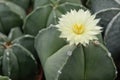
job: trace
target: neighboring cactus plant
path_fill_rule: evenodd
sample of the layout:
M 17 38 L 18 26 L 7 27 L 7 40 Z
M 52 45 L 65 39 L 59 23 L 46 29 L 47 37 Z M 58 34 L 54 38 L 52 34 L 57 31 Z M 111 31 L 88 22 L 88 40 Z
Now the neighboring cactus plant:
M 33 57 L 36 56 L 36 51 L 35 53 L 33 44 L 34 38 L 32 36 L 28 35 L 22 35 L 19 29 L 17 28 L 13 28 L 15 29 L 12 29 L 8 37 L 1 33 L 0 34 L 0 74 L 3 75 L 8 76 L 13 80 L 34 80 L 35 77 L 37 73 L 37 62 L 35 58 Z
M 120 49 L 119 51 L 120 45 L 120 25 L 119 27 L 120 23 L 120 0 L 88 0 L 87 5 L 89 8 L 90 9 L 95 13 L 96 13 L 97 17 L 97 18 L 101 18 L 101 20 L 99 24 L 99 25 L 103 27 L 103 35 L 105 43 L 106 46 L 111 53 L 115 61 L 116 65 L 118 69 L 118 76 L 116 80 L 119 80 L 120 78 Z
M 120 49 L 120 44 L 117 43 L 120 43 L 120 12 L 115 16 L 113 18 L 108 25 L 106 30 L 104 40 L 105 38 L 106 45 L 110 51 L 112 54 L 113 52 L 113 56 L 115 59 L 119 59 L 120 57 L 120 51 L 119 47 Z M 114 47 L 113 48 L 113 46 L 114 46 Z
M 114 80 L 115 78 L 116 73 L 114 65 L 112 60 L 111 59 L 110 53 L 108 51 L 101 43 L 97 42 L 90 42 L 90 44 L 86 47 L 85 47 L 81 45 L 76 46 L 72 45 L 71 46 L 67 44 L 65 40 L 61 38 L 59 38 L 60 32 L 53 26 L 46 29 L 41 30 L 37 36 L 35 40 L 35 47 L 39 55 L 39 57 L 41 61 L 45 74 L 46 80 Z
M 120 20 L 119 21 L 120 7 L 120 1 L 118 0 L 88 0 L 87 6 L 89 6 L 89 7 L 92 11 L 96 13 L 97 17 L 97 18 L 101 18 L 101 20 L 99 24 L 99 25 L 103 27 L 103 35 L 105 42 L 105 44 L 110 52 L 111 52 L 115 60 L 117 60 L 120 56 L 120 49 L 119 51 L 120 45 L 117 43 L 120 43 L 120 28 L 119 24 Z
M 4 1 L 0 1 L 0 32 L 7 34 L 8 34 L 11 28 L 19 26 L 22 26 L 23 20 L 25 16 L 25 14 L 24 10 L 15 4 L 10 2 Z
M 12 80 L 10 79 L 6 76 L 0 76 L 0 80 Z
M 120 43 L 120 35 L 119 37 L 120 29 L 120 1 L 118 0 L 1 0 L 0 3 L 0 76 L 0 80 L 36 80 L 36 76 L 40 75 L 40 79 L 44 77 L 43 72 L 45 75 L 45 80 L 115 80 L 117 72 L 111 56 L 111 51 L 115 59 L 120 57 L 118 55 L 120 52 L 120 45 L 117 43 Z M 96 27 L 88 28 L 92 30 L 89 31 L 88 36 L 84 37 L 84 41 L 88 44 L 82 44 L 83 40 L 79 39 L 78 41 L 76 37 L 72 38 L 70 33 L 60 33 L 60 29 L 58 29 L 58 23 L 59 17 L 63 17 L 62 14 L 69 14 L 69 11 L 73 12 L 80 11 L 84 12 L 88 15 L 79 15 L 75 17 L 77 25 L 73 25 L 71 33 L 81 34 L 82 33 L 87 32 L 87 27 L 78 22 L 88 23 L 87 25 L 91 26 L 91 25 Z M 103 32 L 104 39 L 109 51 L 106 48 L 103 44 L 102 38 L 100 33 L 101 31 L 99 26 L 102 26 L 104 31 Z M 96 17 L 102 20 L 94 20 L 95 16 L 90 14 L 86 7 L 88 7 L 91 11 L 96 14 Z M 67 16 L 68 22 L 64 22 L 64 19 L 62 24 L 66 23 L 71 24 L 69 21 L 73 21 L 73 18 Z M 43 71 L 38 69 L 38 66 L 40 69 L 40 59 L 42 65 Z M 70 39 L 74 43 L 76 38 L 76 43 L 72 44 L 69 43 Z M 90 15 L 91 19 L 87 19 L 87 22 L 83 22 Z M 81 16 L 87 17 L 83 20 Z M 63 31 L 70 31 L 67 28 Z M 62 34 L 66 34 L 65 36 L 60 37 Z M 65 39 L 66 35 L 71 36 Z M 49 28 L 50 23 L 55 25 L 51 25 Z M 89 42 L 85 39 L 90 39 Z M 95 26 L 95 25 L 94 23 L 99 24 Z M 78 21 L 78 17 L 81 17 Z M 96 33 L 96 36 L 92 35 Z M 35 45 L 33 44 L 35 39 Z M 36 74 L 40 71 L 40 74 Z M 65 25 L 64 27 L 69 27 Z M 28 14 L 26 17 L 26 13 Z
M 34 9 L 35 7 L 34 11 L 30 14 L 29 14 L 25 20 L 25 22 L 23 28 L 24 32 L 28 34 L 35 35 L 37 34 L 39 30 L 48 26 L 51 24 L 57 24 L 58 18 L 58 17 L 62 16 L 60 15 L 66 13 L 66 11 L 70 11 L 72 9 L 77 9 L 77 10 L 81 8 L 82 8 L 86 9 L 84 7 L 80 5 L 80 1 L 78 0 L 35 0 L 35 5 Z
M 5 1 L 9 1 L 14 3 L 22 7 L 22 8 L 26 10 L 27 9 L 28 9 L 30 2 L 30 0 L 3 0 Z
M 120 1 L 118 0 L 88 0 L 86 4 L 93 12 L 96 12 L 103 9 L 114 8 L 120 8 Z
M 100 18 L 101 20 L 99 23 L 99 25 L 103 27 L 103 36 L 105 32 L 105 31 L 107 27 L 107 26 L 114 16 L 116 16 L 120 11 L 120 9 L 118 8 L 107 8 L 109 9 L 104 9 L 97 12 L 96 13 L 97 18 Z

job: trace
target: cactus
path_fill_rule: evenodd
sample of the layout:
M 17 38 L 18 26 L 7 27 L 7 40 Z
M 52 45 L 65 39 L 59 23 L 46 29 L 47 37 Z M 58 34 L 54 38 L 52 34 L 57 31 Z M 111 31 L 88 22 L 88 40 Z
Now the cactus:
M 75 1 L 71 0 L 50 0 L 52 1 L 48 0 L 36 0 L 35 3 L 34 11 L 26 17 L 25 22 L 23 27 L 24 33 L 30 34 L 32 35 L 36 35 L 40 29 L 44 28 L 50 25 L 51 24 L 57 24 L 58 18 L 58 17 L 62 16 L 60 15 L 66 13 L 66 11 L 70 11 L 72 9 L 77 9 L 77 10 L 81 8 L 82 8 L 86 9 L 81 5 L 77 3 L 81 3 L 80 2 L 79 0 L 73 0 Z
M 37 62 L 35 58 L 33 57 L 36 56 L 36 53 L 35 53 L 33 44 L 34 38 L 32 36 L 28 35 L 22 35 L 19 29 L 20 28 L 15 28 L 13 29 L 12 29 L 8 37 L 5 35 L 1 33 L 0 34 L 0 74 L 3 75 L 8 76 L 13 80 L 34 80 L 35 76 L 37 73 Z M 33 52 L 34 50 L 34 53 L 31 52 Z
M 88 0 L 86 4 L 90 10 L 91 9 L 93 12 L 97 12 L 104 9 L 113 8 L 120 8 L 120 1 L 118 0 Z
M 120 47 L 118 43 L 120 42 L 119 38 L 120 28 L 119 24 L 120 12 L 120 1 L 118 0 L 1 0 L 0 3 L 0 76 L 0 80 L 5 79 L 5 80 L 11 78 L 11 80 L 36 80 L 35 78 L 38 74 L 38 67 L 40 67 L 40 62 L 41 60 L 42 67 L 45 75 L 45 79 L 43 80 L 114 80 L 116 77 L 117 72 L 111 56 L 111 51 L 114 58 L 119 58 L 118 53 L 119 55 L 119 47 Z M 58 37 L 60 36 L 60 32 L 58 30 L 55 25 L 58 24 L 58 18 L 62 16 L 61 15 L 71 11 L 82 9 L 86 10 L 87 8 L 91 10 L 91 12 L 95 13 L 97 18 L 101 18 L 100 22 L 98 25 L 103 27 L 103 37 L 104 35 L 105 44 L 108 48 L 108 51 L 106 48 L 103 44 L 104 44 L 104 41 L 102 39 L 101 34 L 97 35 L 99 41 L 90 41 L 89 45 L 85 46 L 81 44 L 75 45 L 69 45 L 67 41 L 65 39 Z M 27 11 L 27 17 L 25 11 Z M 97 34 L 95 33 L 93 32 L 93 34 Z M 79 26 L 76 27 L 79 28 Z M 30 11 L 33 10 L 32 12 Z M 28 13 L 31 12 L 30 14 Z M 35 44 L 34 42 L 35 39 Z M 44 75 L 39 75 L 42 76 Z
M 105 33 L 105 39 L 106 45 L 111 52 L 111 53 L 115 54 L 112 56 L 116 59 L 119 59 L 120 55 L 119 52 L 120 54 L 120 49 L 119 51 L 120 45 L 117 43 L 120 43 L 120 25 L 119 27 L 120 23 L 120 12 L 115 16 L 114 16 L 108 25 Z M 114 46 L 114 47 L 113 48 L 113 46 Z
M 11 28 L 19 26 L 21 26 L 23 22 L 24 16 L 25 18 L 25 13 L 23 9 L 13 3 L 4 1 L 0 1 L 0 32 L 5 33 L 3 34 L 8 34 Z
M 0 80 L 12 80 L 8 78 L 9 77 L 4 76 L 0 76 Z
M 99 25 L 103 27 L 103 35 L 105 43 L 105 44 L 110 52 L 111 52 L 113 57 L 114 57 L 115 60 L 119 59 L 120 55 L 119 52 L 120 54 L 120 49 L 119 51 L 120 45 L 118 43 L 120 42 L 119 38 L 120 39 L 119 33 L 120 35 L 120 28 L 119 24 L 120 20 L 119 22 L 120 7 L 120 1 L 118 0 L 88 0 L 87 5 L 95 14 L 96 12 L 97 18 L 101 18 L 101 20 L 99 24 Z
M 16 38 L 21 37 L 23 34 L 20 28 L 18 27 L 14 27 L 16 28 L 12 28 L 10 34 L 8 35 L 10 40 L 12 41 L 13 40 Z
M 97 12 L 96 11 L 97 18 L 100 18 L 101 20 L 99 23 L 99 25 L 103 27 L 103 36 L 105 32 L 105 31 L 107 27 L 107 26 L 113 17 L 119 13 L 120 11 L 120 9 L 118 8 L 107 8 L 109 9 L 104 9 Z
M 43 67 L 45 74 L 46 80 L 114 80 L 116 75 L 116 71 L 115 67 L 111 58 L 111 56 L 107 49 L 99 42 L 91 42 L 89 46 L 85 47 L 81 45 L 75 46 L 76 45 L 71 45 L 71 46 L 68 44 L 67 43 L 64 39 L 60 38 L 59 37 L 60 33 L 52 24 L 51 27 L 49 27 L 46 29 L 41 30 L 38 34 L 35 39 L 35 47 L 37 51 Z M 101 71 L 102 69 L 102 73 Z M 48 39 L 50 40 L 47 40 Z
M 120 62 L 120 58 L 119 60 L 120 54 L 120 49 L 119 51 L 120 45 L 120 44 L 117 43 L 120 43 L 120 28 L 119 24 L 120 20 L 119 17 L 120 19 L 120 1 L 118 0 L 88 0 L 87 4 L 88 8 L 92 10 L 92 12 L 96 13 L 97 17 L 97 18 L 101 18 L 101 20 L 99 24 L 99 25 L 103 27 L 103 35 L 105 44 L 108 49 L 111 53 L 113 57 L 115 62 L 118 69 L 118 78 L 115 80 L 119 80 L 120 79 L 119 75 L 120 77 L 120 64 L 119 66 Z
M 31 0 L 18 0 L 20 1 L 16 0 L 3 0 L 5 1 L 9 1 L 14 3 L 20 6 L 24 9 L 26 9 L 24 10 L 28 9 L 30 1 Z

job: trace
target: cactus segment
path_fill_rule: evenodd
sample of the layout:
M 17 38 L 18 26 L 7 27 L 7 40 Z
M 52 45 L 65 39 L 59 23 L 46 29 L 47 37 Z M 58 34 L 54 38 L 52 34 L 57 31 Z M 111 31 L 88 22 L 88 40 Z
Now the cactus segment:
M 37 51 L 43 67 L 45 74 L 46 80 L 114 80 L 116 76 L 116 68 L 114 64 L 110 54 L 106 48 L 98 41 L 91 41 L 89 45 L 85 47 L 83 47 L 80 43 L 78 46 L 72 45 L 67 44 L 67 43 L 64 39 L 60 38 L 59 37 L 59 31 L 52 25 L 53 26 L 49 27 L 46 29 L 41 30 L 38 34 L 35 39 L 35 47 Z M 98 65 L 102 64 L 101 65 L 101 66 Z M 50 40 L 45 40 L 48 39 Z M 103 70 L 102 72 L 100 71 Z
M 120 48 L 119 50 L 120 46 L 118 43 L 120 43 L 120 34 L 119 36 L 120 32 L 120 28 L 119 24 L 120 26 L 119 20 L 120 22 L 120 12 L 115 16 L 113 18 L 109 23 L 106 30 L 104 39 L 107 47 L 110 51 L 115 59 L 118 59 L 120 57 L 119 52 L 120 54 Z M 113 48 L 113 46 L 114 46 L 114 47 Z
M 28 9 L 30 2 L 30 0 L 18 0 L 20 1 L 16 0 L 3 0 L 6 1 L 12 2 L 18 5 L 24 9 L 26 9 L 24 10 Z
M 19 30 L 19 28 L 13 28 L 11 31 L 8 38 L 6 35 L 5 35 L 1 33 L 0 36 L 0 75 L 3 75 L 8 76 L 13 80 L 25 80 L 29 79 L 30 80 L 34 80 L 35 77 L 37 73 L 38 68 L 37 61 L 37 60 L 38 58 L 34 48 L 34 37 L 29 35 L 19 35 L 19 33 L 17 33 L 17 35 L 15 30 Z M 37 59 L 35 59 L 36 57 Z
M 10 79 L 6 76 L 0 76 L 0 80 L 12 80 Z
M 107 27 L 107 26 L 114 16 L 116 16 L 120 11 L 120 9 L 118 8 L 108 8 L 110 9 L 105 9 L 101 10 L 96 13 L 96 18 L 100 18 L 101 19 L 98 25 L 101 25 L 99 26 L 103 27 L 103 36 L 105 32 L 105 31 Z
M 86 4 L 90 10 L 91 9 L 93 12 L 97 12 L 103 9 L 114 8 L 120 8 L 120 6 L 117 0 L 88 0 Z
M 21 26 L 23 22 L 23 20 L 25 16 L 25 11 L 21 8 L 15 4 L 10 2 L 4 1 L 0 1 L 0 31 L 5 34 L 8 34 L 11 28 L 19 26 Z
M 20 28 L 18 27 L 14 27 L 16 28 L 12 28 L 9 35 L 8 36 L 8 37 L 11 41 L 23 35 L 23 34 Z
M 38 0 L 43 3 L 41 3 L 37 2 L 37 0 L 36 1 L 36 5 L 39 7 L 35 8 L 33 12 L 27 16 L 24 23 L 23 28 L 24 33 L 30 34 L 36 36 L 39 31 L 40 30 L 50 25 L 51 24 L 55 24 L 53 25 L 57 24 L 58 18 L 62 15 L 60 14 L 64 14 L 67 12 L 65 11 L 70 11 L 71 9 L 75 9 L 77 10 L 83 8 L 81 9 L 85 9 L 86 8 L 81 5 L 77 3 L 73 3 L 69 1 L 70 0 L 61 3 L 61 0 L 58 0 L 58 2 L 56 1 L 51 0 L 51 1 L 46 0 L 42 1 L 44 0 L 40 1 L 42 0 Z

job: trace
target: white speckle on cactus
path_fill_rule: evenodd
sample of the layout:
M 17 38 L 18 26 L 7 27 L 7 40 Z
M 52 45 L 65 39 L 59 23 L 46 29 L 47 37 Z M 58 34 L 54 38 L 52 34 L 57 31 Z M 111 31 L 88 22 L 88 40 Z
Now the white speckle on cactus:
M 7 58 L 8 62 L 10 60 L 8 56 Z
M 100 44 L 99 41 L 95 40 L 93 43 L 96 45 L 99 45 Z
M 118 74 L 117 70 L 115 73 L 116 74 Z
M 108 56 L 111 57 L 111 53 L 109 52 L 108 51 Z
M 9 56 L 9 52 L 5 53 L 8 55 L 6 56 Z
M 51 24 L 50 23 L 50 27 L 53 27 L 55 25 Z
M 72 54 L 72 51 L 68 51 L 67 54 L 69 56 L 73 55 Z
M 29 35 L 25 35 L 25 37 L 29 37 L 34 38 L 33 36 Z
M 59 69 L 58 72 L 60 75 L 62 73 Z
M 8 75 L 9 77 L 11 74 L 9 70 Z

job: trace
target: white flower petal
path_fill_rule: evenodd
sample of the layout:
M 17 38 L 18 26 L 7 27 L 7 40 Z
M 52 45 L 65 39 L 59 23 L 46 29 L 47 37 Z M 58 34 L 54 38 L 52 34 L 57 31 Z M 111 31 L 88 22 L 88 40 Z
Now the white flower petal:
M 69 12 L 68 12 L 60 18 L 59 17 L 59 22 L 57 23 L 60 23 L 56 25 L 58 29 L 61 33 L 60 38 L 66 38 L 67 42 L 68 41 L 70 45 L 74 45 L 72 44 L 78 45 L 79 43 L 85 46 L 89 44 L 89 42 L 93 40 L 96 40 L 99 39 L 95 36 L 101 33 L 102 29 L 102 27 L 98 26 L 97 27 L 97 23 L 98 23 L 100 19 L 95 19 L 96 15 L 91 15 L 91 13 L 87 10 L 85 11 L 81 9 L 79 10 L 80 11 L 72 10 Z

